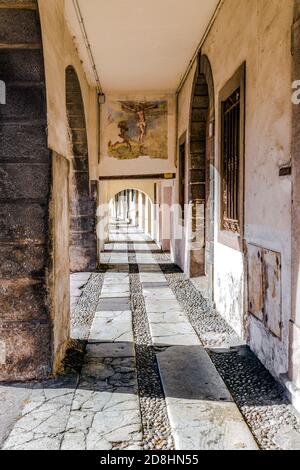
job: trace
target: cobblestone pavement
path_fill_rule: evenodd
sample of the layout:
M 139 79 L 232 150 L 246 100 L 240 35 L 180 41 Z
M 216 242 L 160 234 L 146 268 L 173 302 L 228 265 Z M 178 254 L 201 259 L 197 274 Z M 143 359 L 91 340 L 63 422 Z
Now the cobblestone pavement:
M 298 415 L 285 397 L 284 391 L 246 346 L 240 342 L 233 331 L 195 287 L 157 246 L 135 228 L 120 224 L 111 228 L 110 239 L 103 254 L 101 272 L 72 274 L 71 285 L 71 341 L 58 378 L 41 383 L 11 384 L 0 386 L 0 445 L 2 449 L 88 449 L 107 450 L 152 449 L 156 450 L 175 449 L 300 449 L 300 432 Z

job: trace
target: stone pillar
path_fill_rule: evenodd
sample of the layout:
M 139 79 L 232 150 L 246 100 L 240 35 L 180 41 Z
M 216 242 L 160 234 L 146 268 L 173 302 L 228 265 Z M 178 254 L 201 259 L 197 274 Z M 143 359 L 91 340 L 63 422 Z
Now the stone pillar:
M 149 198 L 147 198 L 148 206 L 148 232 L 149 236 L 153 237 L 152 230 L 152 222 L 153 224 L 152 217 L 152 204 Z
M 146 229 L 146 197 L 144 193 L 141 193 L 141 212 L 142 210 L 141 217 L 141 229 L 144 233 Z
M 42 43 L 36 1 L 31 1 L 32 9 L 27 9 L 21 2 L 14 8 L 0 8 L 0 30 L 2 46 L 0 50 L 0 60 L 1 78 L 6 84 L 6 104 L 0 104 L 0 132 L 1 136 L 0 157 L 0 303 L 0 381 L 43 379 L 51 373 L 53 360 L 52 351 L 52 332 L 51 303 L 47 278 L 50 266 L 49 245 L 49 212 L 51 169 L 51 157 L 48 149 L 46 132 L 47 120 Z M 34 48 L 24 46 L 21 50 L 14 47 L 14 43 L 35 44 Z
M 134 202 L 135 212 L 134 223 L 135 227 L 138 227 L 139 223 L 139 192 L 135 190 L 134 193 Z

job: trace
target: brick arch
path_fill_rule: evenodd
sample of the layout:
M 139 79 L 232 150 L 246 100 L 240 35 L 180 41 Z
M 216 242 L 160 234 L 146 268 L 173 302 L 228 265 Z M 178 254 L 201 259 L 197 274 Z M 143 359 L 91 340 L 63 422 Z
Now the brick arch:
M 212 288 L 214 224 L 214 197 L 213 168 L 215 163 L 214 148 L 214 130 L 215 106 L 213 76 L 209 60 L 206 55 L 199 55 L 194 80 L 192 92 L 190 115 L 189 138 L 189 200 L 191 207 L 192 229 L 195 234 L 190 252 L 190 277 L 208 276 L 209 283 Z
M 5 2 L 0 9 L 0 60 L 1 78 L 6 84 L 6 104 L 0 104 L 0 306 L 0 380 L 24 380 L 44 378 L 51 374 L 53 358 L 53 328 L 48 280 L 48 274 L 51 267 L 51 242 L 49 216 L 51 173 L 51 154 L 48 148 L 46 130 L 47 122 L 45 78 L 41 33 L 37 1 L 32 1 L 26 4 Z
M 91 192 L 90 187 L 88 153 L 88 146 L 84 105 L 79 80 L 76 72 L 72 65 L 66 68 L 66 105 L 70 134 L 72 153 L 72 159 L 70 177 L 70 206 L 71 210 L 70 219 L 70 268 L 71 272 L 87 271 L 96 269 L 97 259 L 97 248 L 95 223 L 96 217 L 96 198 Z

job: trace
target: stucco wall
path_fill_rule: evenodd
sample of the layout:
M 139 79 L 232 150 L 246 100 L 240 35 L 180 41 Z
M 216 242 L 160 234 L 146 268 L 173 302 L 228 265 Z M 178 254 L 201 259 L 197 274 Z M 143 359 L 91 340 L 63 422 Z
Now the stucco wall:
M 279 166 L 290 161 L 291 141 L 291 62 L 290 44 L 293 4 L 293 0 L 226 0 L 223 5 L 203 46 L 202 53 L 207 55 L 212 67 L 215 89 L 216 105 L 215 142 L 217 159 L 219 154 L 218 143 L 219 130 L 218 93 L 242 63 L 246 60 L 246 124 L 245 147 L 245 241 L 254 244 L 282 253 L 282 297 L 283 341 L 277 339 L 252 317 L 248 317 L 251 347 L 275 375 L 287 372 L 288 328 L 291 305 L 290 300 L 291 232 L 291 182 L 289 177 L 279 178 Z M 245 332 L 244 317 L 244 306 L 245 262 L 244 255 L 218 242 L 219 214 L 219 176 L 216 170 L 216 191 L 215 276 L 214 280 L 215 300 L 218 309 L 241 336 Z M 194 70 L 192 69 L 179 95 L 178 138 L 187 129 Z M 182 253 L 176 257 L 183 263 Z

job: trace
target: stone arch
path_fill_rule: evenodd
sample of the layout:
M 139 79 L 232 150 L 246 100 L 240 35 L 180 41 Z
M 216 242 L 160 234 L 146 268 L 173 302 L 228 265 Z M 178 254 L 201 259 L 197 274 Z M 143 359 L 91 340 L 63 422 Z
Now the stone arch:
M 69 125 L 72 154 L 70 178 L 70 206 L 71 210 L 70 219 L 70 268 L 71 272 L 89 271 L 96 269 L 97 259 L 96 218 L 96 197 L 92 192 L 90 187 L 87 134 L 84 106 L 79 80 L 74 67 L 70 65 L 66 69 L 66 105 L 68 121 Z
M 41 379 L 46 377 L 52 372 L 53 352 L 53 328 L 48 280 L 51 242 L 49 216 L 51 169 L 51 155 L 48 148 L 46 130 L 47 118 L 43 51 L 37 0 L 29 3 L 4 3 L 0 10 L 0 66 L 3 79 L 6 85 L 6 104 L 0 104 L 0 281 L 0 380 L 18 380 Z
M 214 145 L 214 130 L 215 110 L 214 87 L 212 71 L 209 60 L 206 55 L 199 54 L 198 61 L 193 84 L 190 115 L 189 138 L 189 202 L 191 206 L 191 227 L 193 232 L 192 247 L 190 253 L 190 277 L 204 276 L 208 276 L 210 288 L 212 288 L 213 264 L 214 220 L 214 173 L 213 169 L 215 164 Z
M 123 189 L 118 189 L 117 192 L 116 192 L 110 196 L 110 198 L 109 203 L 112 198 L 121 193 L 128 190 L 136 191 L 137 192 L 143 194 L 147 197 L 148 197 L 151 203 L 152 204 L 153 204 L 153 200 L 151 195 L 146 191 L 139 188 L 138 186 L 127 185 L 123 187 L 121 188 Z

